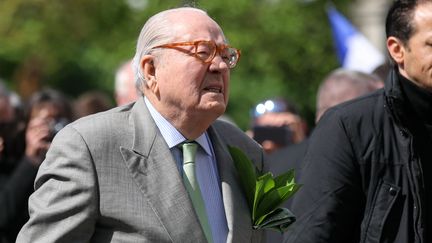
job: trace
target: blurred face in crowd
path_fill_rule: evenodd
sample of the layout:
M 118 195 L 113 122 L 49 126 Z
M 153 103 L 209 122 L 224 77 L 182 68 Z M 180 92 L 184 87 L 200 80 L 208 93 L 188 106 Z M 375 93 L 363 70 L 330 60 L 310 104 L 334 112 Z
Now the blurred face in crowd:
M 155 48 L 152 53 L 154 57 L 150 60 L 144 58 L 141 63 L 146 77 L 148 88 L 145 92 L 148 97 L 154 96 L 153 103 L 163 115 L 164 114 L 174 121 L 178 117 L 189 117 L 210 116 L 216 118 L 224 113 L 228 102 L 230 71 L 228 65 L 219 53 L 207 64 L 192 54 L 195 48 L 192 44 L 170 48 Z M 222 31 L 218 24 L 205 14 L 198 11 L 188 10 L 183 10 L 170 13 L 170 22 L 173 23 L 172 30 L 173 39 L 170 43 L 189 42 L 193 42 L 201 40 L 212 41 L 218 45 L 225 44 L 225 39 Z M 203 48 L 199 47 L 197 51 L 198 56 L 202 52 L 207 51 Z M 146 66 L 142 63 L 150 63 L 154 66 Z
M 297 115 L 290 112 L 267 112 L 255 119 L 255 125 L 260 126 L 282 127 L 287 126 L 291 132 L 289 136 L 292 143 L 299 143 L 305 138 L 306 134 L 306 125 L 299 115 Z M 265 152 L 269 154 L 287 145 L 281 145 L 276 142 L 269 139 L 270 140 L 264 140 L 261 144 Z
M 129 62 L 125 64 L 121 67 L 121 68 L 116 75 L 115 92 L 115 96 L 116 104 L 120 106 L 120 105 L 124 105 L 135 101 L 139 98 L 135 84 L 135 80 L 134 73 L 132 68 L 132 64 L 133 63 Z
M 398 64 L 400 73 L 404 76 L 418 85 L 432 92 L 432 2 L 424 2 L 417 6 L 414 12 L 412 22 L 414 31 L 411 37 L 405 45 L 398 39 L 390 36 L 387 41 L 387 45 L 389 52 L 394 60 Z
M 6 97 L 0 97 L 0 123 L 3 122 L 8 122 L 13 120 L 14 116 L 14 112 L 13 108 L 10 103 L 9 99 Z
M 2 155 L 5 148 L 5 134 L 3 134 L 5 129 L 9 128 L 5 125 L 8 123 L 13 120 L 13 110 L 11 106 L 8 98 L 4 97 L 0 97 L 0 160 L 2 157 Z
M 47 120 L 48 121 L 59 119 L 61 116 L 62 118 L 61 110 L 55 104 L 48 102 L 45 102 L 38 104 L 33 107 L 30 113 L 30 117 L 31 119 L 36 118 L 42 118 Z
M 284 112 L 278 113 L 268 112 L 255 119 L 257 120 L 254 123 L 258 126 L 264 126 L 281 127 L 287 125 L 285 121 L 288 120 L 286 119 L 290 120 L 295 116 L 290 113 L 286 113 Z M 278 143 L 270 139 L 265 139 L 260 143 L 264 151 L 268 154 L 272 153 L 281 148 L 285 146 L 285 145 L 278 144 Z M 252 135 L 255 136 L 255 134 Z

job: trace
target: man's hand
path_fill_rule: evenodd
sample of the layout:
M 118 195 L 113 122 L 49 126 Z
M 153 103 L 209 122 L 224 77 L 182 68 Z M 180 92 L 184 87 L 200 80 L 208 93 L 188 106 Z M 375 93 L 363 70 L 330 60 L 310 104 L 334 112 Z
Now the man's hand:
M 39 166 L 45 157 L 45 155 L 51 143 L 51 134 L 49 125 L 52 120 L 47 116 L 41 113 L 38 117 L 31 118 L 28 124 L 26 132 L 26 147 L 25 154 L 30 160 L 34 165 Z

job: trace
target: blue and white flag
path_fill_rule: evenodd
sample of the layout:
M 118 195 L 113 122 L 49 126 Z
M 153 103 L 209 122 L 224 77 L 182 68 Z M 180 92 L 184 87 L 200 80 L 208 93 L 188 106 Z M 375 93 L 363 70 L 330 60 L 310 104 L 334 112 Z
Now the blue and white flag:
M 329 7 L 327 11 L 331 26 L 335 45 L 338 57 L 342 67 L 347 69 L 365 72 L 366 73 L 371 73 L 379 66 L 385 63 L 385 57 L 377 48 L 372 45 L 366 37 L 362 34 L 341 14 L 333 7 Z

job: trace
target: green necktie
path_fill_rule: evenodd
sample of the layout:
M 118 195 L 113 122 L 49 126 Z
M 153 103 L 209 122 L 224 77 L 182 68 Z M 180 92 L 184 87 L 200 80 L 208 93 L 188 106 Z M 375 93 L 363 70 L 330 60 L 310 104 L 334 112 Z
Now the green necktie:
M 188 142 L 188 141 L 180 145 L 183 151 L 183 178 L 184 184 L 188 192 L 193 204 L 195 211 L 197 214 L 201 225 L 205 234 L 206 238 L 209 243 L 213 242 L 210 227 L 208 221 L 204 202 L 201 193 L 199 185 L 196 177 L 195 164 L 195 156 L 198 148 L 198 144 L 194 142 Z

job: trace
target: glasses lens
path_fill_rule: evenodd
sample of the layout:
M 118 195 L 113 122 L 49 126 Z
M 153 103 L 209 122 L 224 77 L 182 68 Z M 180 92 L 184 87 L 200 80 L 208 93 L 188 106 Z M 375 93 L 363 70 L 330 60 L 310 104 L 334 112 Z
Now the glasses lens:
M 228 64 L 230 68 L 231 68 L 235 67 L 238 61 L 238 57 L 239 58 L 237 50 L 234 48 L 226 48 Z
M 225 63 L 231 68 L 235 67 L 236 64 L 238 60 L 238 54 L 236 49 L 235 48 L 227 47 L 222 49 L 220 54 Z
M 209 62 L 213 58 L 216 48 L 216 46 L 209 42 L 199 42 L 196 47 L 196 56 L 200 59 L 205 62 Z

